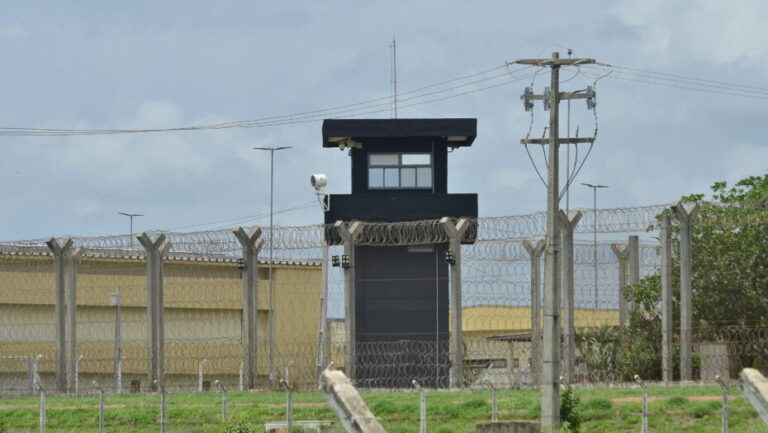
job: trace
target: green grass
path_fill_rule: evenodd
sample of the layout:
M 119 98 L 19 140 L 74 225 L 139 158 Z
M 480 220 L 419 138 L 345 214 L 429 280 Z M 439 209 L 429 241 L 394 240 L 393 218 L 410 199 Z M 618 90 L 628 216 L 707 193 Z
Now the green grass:
M 175 394 L 167 396 L 168 432 L 231 433 L 264 432 L 264 422 L 285 420 L 285 394 L 278 392 L 229 392 L 229 422 L 221 423 L 220 394 Z M 655 432 L 719 432 L 722 403 L 717 399 L 701 399 L 702 396 L 720 396 L 720 389 L 713 387 L 691 387 L 687 388 L 650 388 L 650 431 Z M 574 393 L 581 401 L 577 408 L 582 418 L 581 432 L 636 432 L 640 430 L 641 414 L 641 392 L 637 389 L 578 390 Z M 490 393 L 483 391 L 435 391 L 428 394 L 428 432 L 433 433 L 474 433 L 476 423 L 490 420 Z M 160 396 L 119 395 L 107 397 L 105 420 L 108 432 L 144 433 L 158 431 Z M 418 433 L 419 399 L 417 392 L 377 392 L 363 394 L 363 398 L 389 433 Z M 98 432 L 98 399 L 94 397 L 48 397 L 48 432 Z M 34 397 L 0 399 L 0 433 L 21 432 L 36 432 L 38 428 L 38 399 Z M 537 420 L 541 410 L 537 391 L 499 391 L 499 420 Z M 745 399 L 734 389 L 731 394 L 731 433 L 764 432 L 768 430 Z M 294 398 L 294 420 L 336 419 L 319 393 L 295 393 Z

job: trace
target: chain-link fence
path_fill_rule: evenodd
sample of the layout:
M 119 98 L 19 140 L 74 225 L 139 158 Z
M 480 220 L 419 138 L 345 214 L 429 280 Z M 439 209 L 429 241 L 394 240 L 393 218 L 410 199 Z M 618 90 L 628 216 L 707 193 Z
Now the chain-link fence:
M 161 368 L 159 377 L 169 391 L 209 391 L 217 380 L 229 389 L 278 388 L 284 367 L 293 360 L 292 381 L 301 389 L 315 388 L 318 370 L 330 362 L 345 370 L 352 359 L 358 386 L 374 388 L 409 388 L 412 379 L 427 387 L 480 387 L 487 379 L 500 389 L 536 386 L 540 370 L 535 343 L 541 336 L 534 305 L 541 305 L 544 257 L 537 261 L 523 241 L 533 245 L 543 237 L 545 214 L 473 219 L 461 247 L 461 383 L 452 383 L 453 359 L 452 337 L 451 264 L 448 254 L 449 237 L 439 221 L 396 223 L 364 223 L 352 243 L 356 249 L 356 329 L 348 325 L 348 252 L 333 226 L 276 227 L 272 236 L 261 232 L 256 270 L 244 262 L 243 246 L 231 230 L 162 234 L 171 247 L 162 257 L 161 273 L 153 275 L 148 266 L 148 255 L 137 239 L 126 236 L 75 238 L 61 261 L 43 239 L 0 243 L 0 393 L 7 395 L 31 394 L 36 380 L 52 391 L 75 393 L 80 385 L 96 380 L 111 392 L 145 392 L 155 389 L 151 369 Z M 562 343 L 563 354 L 573 345 L 571 381 L 630 381 L 633 373 L 649 380 L 661 377 L 661 327 L 629 316 L 641 306 L 628 304 L 624 314 L 620 287 L 658 273 L 661 263 L 657 233 L 647 231 L 665 205 L 586 211 L 574 230 L 573 259 L 572 319 L 576 333 Z M 717 374 L 733 376 L 742 366 L 766 366 L 768 342 L 763 327 L 709 327 L 693 330 L 694 377 L 709 381 Z M 162 287 L 162 315 L 152 316 L 149 287 Z M 254 296 L 252 326 L 245 320 L 243 299 Z M 162 329 L 161 355 L 155 355 L 151 328 Z M 628 353 L 637 338 L 647 339 L 649 348 L 641 354 Z M 384 250 L 393 257 L 380 262 L 364 248 Z M 68 294 L 76 286 L 76 315 L 70 316 Z M 253 358 L 248 361 L 248 328 L 255 331 Z M 249 271 L 255 282 L 253 294 L 247 291 Z M 147 233 L 150 239 L 159 239 L 160 233 Z M 350 358 L 350 340 L 357 342 Z M 562 315 L 569 308 L 564 298 Z M 641 321 L 629 330 L 632 320 Z

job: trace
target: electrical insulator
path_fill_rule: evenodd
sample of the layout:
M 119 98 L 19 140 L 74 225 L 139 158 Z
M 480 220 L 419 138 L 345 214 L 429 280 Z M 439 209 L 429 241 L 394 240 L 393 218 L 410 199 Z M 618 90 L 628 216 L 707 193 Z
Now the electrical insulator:
M 339 257 L 338 255 L 334 255 L 333 257 L 332 255 L 332 266 L 334 267 L 338 267 L 340 264 Z
M 545 87 L 544 93 L 543 96 L 543 103 L 544 109 L 545 111 L 549 111 L 551 107 L 551 100 L 550 102 L 551 95 L 551 91 L 550 87 Z
M 596 106 L 596 93 L 593 87 L 591 86 L 587 86 L 586 93 L 586 102 L 588 110 L 593 110 Z
M 524 105 L 525 111 L 530 111 L 532 110 L 534 105 L 532 100 L 531 99 L 532 95 L 533 97 L 533 92 L 531 87 L 526 87 L 524 93 L 523 97 L 524 99 Z

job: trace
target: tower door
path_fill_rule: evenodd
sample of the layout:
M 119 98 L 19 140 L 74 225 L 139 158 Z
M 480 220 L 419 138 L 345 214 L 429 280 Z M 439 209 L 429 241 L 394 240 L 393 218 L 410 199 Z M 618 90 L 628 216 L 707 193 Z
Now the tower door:
M 360 385 L 390 387 L 408 387 L 414 378 L 426 386 L 441 386 L 448 380 L 448 266 L 444 260 L 447 244 L 388 247 L 356 247 L 356 335 L 358 360 L 357 377 Z

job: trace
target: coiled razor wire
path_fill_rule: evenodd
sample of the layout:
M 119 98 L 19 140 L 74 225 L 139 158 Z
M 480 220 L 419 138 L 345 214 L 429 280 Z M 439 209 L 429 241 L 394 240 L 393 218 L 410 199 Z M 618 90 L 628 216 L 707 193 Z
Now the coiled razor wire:
M 356 245 L 375 246 L 389 246 L 445 243 L 448 238 L 438 219 L 391 223 L 361 222 L 362 228 L 355 240 Z M 241 253 L 241 247 L 230 229 L 184 233 L 172 232 L 163 233 L 171 244 L 170 257 L 191 260 L 221 260 L 237 258 Z M 273 228 L 274 239 L 270 239 L 268 231 L 264 230 L 262 236 L 265 242 L 263 249 L 268 249 L 271 241 L 275 257 L 282 259 L 313 259 L 319 257 L 324 235 L 328 234 L 331 241 L 335 241 L 333 224 L 284 227 Z M 597 232 L 602 233 L 618 233 L 641 232 L 655 224 L 657 215 L 668 207 L 664 205 L 603 209 L 596 212 L 582 209 L 584 216 L 575 233 L 591 233 L 595 228 L 593 222 L 597 219 Z M 476 231 L 470 230 L 468 236 L 480 243 L 486 241 L 517 240 L 544 236 L 546 217 L 544 211 L 525 215 L 471 219 Z M 138 240 L 127 235 L 116 236 L 72 237 L 74 247 L 82 247 L 84 256 L 143 259 L 145 253 Z M 46 239 L 33 239 L 0 243 L 0 253 L 31 254 L 47 254 Z M 161 232 L 147 231 L 151 238 L 158 236 Z

